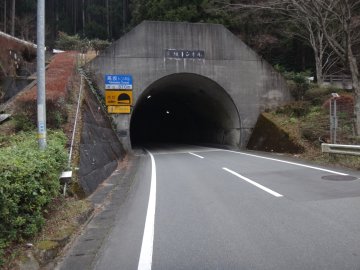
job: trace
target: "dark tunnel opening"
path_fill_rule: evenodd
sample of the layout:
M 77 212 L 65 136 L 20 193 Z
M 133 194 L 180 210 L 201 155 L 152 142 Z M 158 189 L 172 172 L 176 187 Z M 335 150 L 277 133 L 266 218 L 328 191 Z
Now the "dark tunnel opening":
M 199 144 L 217 144 L 239 146 L 240 142 L 240 118 L 236 107 L 230 97 L 222 87 L 210 79 L 199 75 L 187 73 L 180 73 L 167 76 L 156 81 L 147 88 L 138 99 L 131 118 L 130 129 L 130 135 L 132 147 L 152 143 L 176 143 Z

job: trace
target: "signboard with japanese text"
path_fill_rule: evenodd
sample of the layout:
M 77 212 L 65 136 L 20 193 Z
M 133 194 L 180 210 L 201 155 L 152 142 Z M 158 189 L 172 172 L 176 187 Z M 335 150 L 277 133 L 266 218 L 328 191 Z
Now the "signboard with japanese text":
M 118 75 L 109 74 L 105 75 L 105 89 L 126 89 L 128 90 L 133 89 L 133 85 L 132 76 L 130 75 Z
M 106 107 L 108 108 L 108 113 L 115 114 L 129 114 L 131 111 L 131 107 L 126 105 L 124 106 L 110 106 Z
M 105 103 L 107 106 L 112 105 L 132 105 L 132 91 L 128 91 L 110 90 L 106 90 L 105 93 Z
M 165 52 L 165 56 L 166 58 L 183 59 L 204 59 L 205 57 L 205 52 L 202 50 L 184 50 L 170 49 L 166 49 Z

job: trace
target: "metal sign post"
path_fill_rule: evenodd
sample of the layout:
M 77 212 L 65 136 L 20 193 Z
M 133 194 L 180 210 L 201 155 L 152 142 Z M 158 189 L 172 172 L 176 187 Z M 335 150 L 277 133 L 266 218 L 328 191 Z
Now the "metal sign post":
M 45 149 L 47 144 L 46 143 L 46 106 L 45 83 L 45 0 L 38 0 L 37 11 L 37 117 L 38 135 L 39 149 Z
M 108 113 L 115 114 L 131 114 L 131 107 L 133 104 L 133 99 L 132 95 L 133 83 L 132 76 L 129 74 L 107 74 L 104 81 L 105 83 L 105 104 L 107 105 Z
M 337 138 L 337 129 L 338 125 L 337 110 L 337 98 L 341 97 L 336 93 L 331 93 L 332 97 L 330 101 L 330 140 L 332 144 L 336 144 Z

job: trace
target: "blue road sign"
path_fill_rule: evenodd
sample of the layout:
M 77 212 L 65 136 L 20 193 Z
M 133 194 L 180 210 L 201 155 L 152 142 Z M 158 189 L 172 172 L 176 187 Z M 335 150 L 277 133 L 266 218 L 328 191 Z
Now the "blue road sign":
M 133 88 L 132 76 L 130 75 L 118 75 L 108 74 L 106 75 L 105 76 L 105 89 L 128 89 L 128 90 Z

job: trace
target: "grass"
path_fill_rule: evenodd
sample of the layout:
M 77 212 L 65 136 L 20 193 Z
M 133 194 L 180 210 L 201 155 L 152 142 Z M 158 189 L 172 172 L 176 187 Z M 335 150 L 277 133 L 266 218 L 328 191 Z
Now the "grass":
M 327 154 L 321 152 L 321 140 L 330 143 L 329 98 L 328 94 L 330 90 L 319 88 L 321 89 L 312 89 L 303 101 L 297 101 L 282 107 L 278 108 L 270 113 L 271 120 L 292 136 L 305 149 L 304 153 L 295 155 L 302 159 L 309 160 L 324 165 L 340 166 L 358 170 L 360 170 L 360 157 L 356 156 Z M 348 92 L 340 92 L 340 96 L 345 97 L 339 101 L 340 104 L 338 114 L 338 118 L 337 143 L 344 144 L 358 144 L 360 141 L 360 136 L 354 136 L 354 129 L 353 122 L 350 115 L 353 110 L 353 104 Z
M 49 250 L 57 249 L 61 249 L 71 236 L 79 230 L 79 225 L 85 221 L 92 209 L 91 203 L 86 200 L 78 200 L 72 197 L 65 198 L 63 197 L 58 197 L 51 204 L 47 210 L 45 225 L 39 235 L 31 239 L 28 239 L 27 242 L 19 243 L 10 247 L 6 250 L 5 263 L 2 269 L 7 270 L 14 269 L 18 269 L 20 264 L 22 264 L 27 258 L 26 253 L 30 250 L 34 253 L 38 260 L 42 260 L 40 254 Z M 30 249 L 29 246 L 33 246 Z
M 27 254 L 31 251 L 37 258 L 41 260 L 41 254 L 47 250 L 52 251 L 56 249 L 60 249 L 68 241 L 72 234 L 76 233 L 79 229 L 79 224 L 83 223 L 92 209 L 91 204 L 85 200 L 79 200 L 78 197 L 64 197 L 60 196 L 50 203 L 45 215 L 46 219 L 45 225 L 39 234 L 35 237 L 28 239 L 24 242 L 13 243 L 5 252 L 5 265 L 0 269 L 18 269 L 21 262 L 28 259 Z M 61 84 L 51 84 L 49 97 L 57 99 L 59 105 L 54 110 L 54 120 L 58 120 L 57 125 L 62 127 L 68 138 L 71 137 L 73 122 L 69 120 L 73 118 L 77 103 L 77 97 L 80 81 L 79 76 L 73 76 L 75 64 L 75 56 L 70 53 L 54 59 L 47 72 L 53 74 L 55 79 L 61 82 Z M 23 127 L 29 123 L 29 114 L 25 121 L 13 117 L 9 120 L 0 126 L 0 131 L 2 135 L 7 136 L 15 134 L 19 125 Z M 19 95 L 19 99 L 33 100 L 33 88 L 29 92 Z M 66 112 L 70 117 L 67 119 L 62 119 L 60 112 Z M 0 139 L 0 147 L 6 147 L 6 140 Z M 17 111 L 15 112 L 21 112 L 21 110 L 13 104 Z M 77 141 L 80 140 L 78 131 L 77 133 Z M 32 243 L 30 249 L 27 243 Z M 61 73 L 60 80 L 58 75 L 59 71 Z M 27 110 L 22 113 L 29 113 Z M 77 153 L 78 149 L 73 151 Z M 75 159 L 74 162 L 80 162 Z

